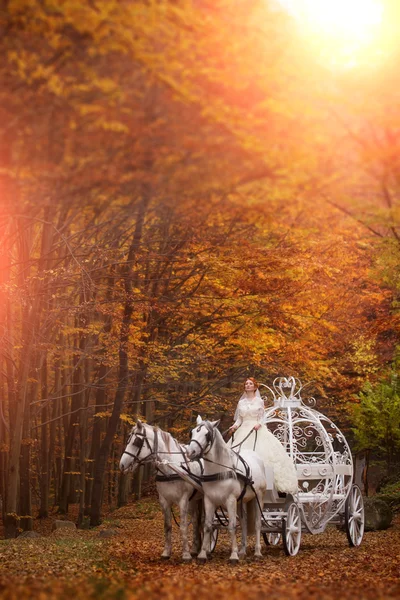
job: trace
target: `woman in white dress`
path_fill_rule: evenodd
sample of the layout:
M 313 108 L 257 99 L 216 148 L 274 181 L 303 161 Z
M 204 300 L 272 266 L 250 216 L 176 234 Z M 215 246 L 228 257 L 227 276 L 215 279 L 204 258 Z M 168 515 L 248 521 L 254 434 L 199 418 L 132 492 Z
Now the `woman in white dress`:
M 270 432 L 264 424 L 264 403 L 258 388 L 258 384 L 254 378 L 247 378 L 244 385 L 244 392 L 238 403 L 235 415 L 235 421 L 229 430 L 235 433 L 230 440 L 230 446 L 240 452 L 240 448 L 255 450 L 263 460 L 265 465 L 273 466 L 274 471 L 274 481 L 276 489 L 281 492 L 292 493 L 297 491 L 298 484 L 295 466 L 293 462 L 278 439 Z

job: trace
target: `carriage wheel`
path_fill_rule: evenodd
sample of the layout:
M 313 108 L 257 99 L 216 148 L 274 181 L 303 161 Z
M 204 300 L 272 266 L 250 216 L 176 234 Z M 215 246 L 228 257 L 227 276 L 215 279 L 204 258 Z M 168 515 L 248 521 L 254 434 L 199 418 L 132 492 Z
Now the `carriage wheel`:
M 350 492 L 346 500 L 345 507 L 345 526 L 347 538 L 350 546 L 355 547 L 359 546 L 363 538 L 364 528 L 364 507 L 363 500 L 360 488 L 356 485 L 352 485 Z
M 301 522 L 300 511 L 297 505 L 293 501 L 289 505 L 286 516 L 283 518 L 282 527 L 282 537 L 285 554 L 289 556 L 295 556 L 299 550 L 301 539 Z
M 215 528 L 213 528 L 210 537 L 210 548 L 211 549 L 207 550 L 207 554 L 212 554 L 214 551 L 216 547 L 219 533 L 219 529 Z M 203 536 L 203 531 L 201 531 L 201 544 L 202 546 Z
M 216 547 L 219 533 L 219 530 L 217 529 L 213 529 L 211 534 L 210 543 L 210 553 L 213 553 Z
M 272 546 L 276 546 L 280 543 L 281 539 L 281 534 L 277 532 L 271 532 L 269 533 L 263 532 L 262 536 L 266 545 L 267 546 L 271 545 Z

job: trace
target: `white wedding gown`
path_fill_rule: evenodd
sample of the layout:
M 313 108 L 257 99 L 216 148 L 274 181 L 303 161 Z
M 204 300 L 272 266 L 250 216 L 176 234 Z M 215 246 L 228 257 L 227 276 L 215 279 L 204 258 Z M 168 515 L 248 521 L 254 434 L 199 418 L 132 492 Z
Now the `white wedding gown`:
M 235 415 L 235 425 L 238 429 L 231 438 L 228 443 L 234 450 L 246 449 L 255 450 L 263 460 L 264 464 L 273 467 L 274 473 L 274 481 L 276 489 L 281 492 L 292 493 L 296 492 L 298 488 L 298 481 L 295 467 L 293 462 L 278 439 L 271 433 L 263 423 L 264 415 L 264 402 L 259 394 L 253 400 L 249 400 L 245 397 L 239 400 L 238 406 Z M 262 425 L 257 431 L 250 433 L 256 424 Z

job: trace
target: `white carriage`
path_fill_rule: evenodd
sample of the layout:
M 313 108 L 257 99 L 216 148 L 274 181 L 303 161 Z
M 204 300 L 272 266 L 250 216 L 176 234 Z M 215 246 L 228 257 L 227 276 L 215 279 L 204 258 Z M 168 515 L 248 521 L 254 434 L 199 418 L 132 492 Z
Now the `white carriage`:
M 271 483 L 273 479 L 272 468 L 267 479 L 270 483 L 264 499 L 262 523 L 262 530 L 265 543 L 274 545 L 279 543 L 281 535 L 285 554 L 293 556 L 299 551 L 302 532 L 314 534 L 322 533 L 329 523 L 345 529 L 350 546 L 359 546 L 363 538 L 364 526 L 364 514 L 363 501 L 360 489 L 353 483 L 353 462 L 350 449 L 344 436 L 335 424 L 328 418 L 313 408 L 315 402 L 314 398 L 307 399 L 307 406 L 301 396 L 302 384 L 293 377 L 275 379 L 272 389 L 264 385 L 273 395 L 273 406 L 265 410 L 265 424 L 283 445 L 295 464 L 298 478 L 298 491 L 294 495 L 278 493 Z M 214 523 L 215 532 L 213 538 L 215 547 L 218 530 L 225 525 L 224 513 L 217 513 Z

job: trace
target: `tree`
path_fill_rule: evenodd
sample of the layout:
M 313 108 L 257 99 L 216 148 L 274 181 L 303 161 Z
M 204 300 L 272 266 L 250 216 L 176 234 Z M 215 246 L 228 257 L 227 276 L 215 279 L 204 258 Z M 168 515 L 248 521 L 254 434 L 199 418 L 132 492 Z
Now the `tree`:
M 368 275 L 376 256 L 358 221 L 335 205 L 347 197 L 336 180 L 346 166 L 338 157 L 338 133 L 330 140 L 334 126 L 325 128 L 327 109 L 313 103 L 296 55 L 299 49 L 290 20 L 264 0 L 236 4 L 234 12 L 228 0 L 53 3 L 49 0 L 6 2 L 0 17 L 3 50 L 0 60 L 0 185 L 3 193 L 0 217 L 1 428 L 0 490 L 7 498 L 10 537 L 31 518 L 31 489 L 40 497 L 40 515 L 48 514 L 50 494 L 62 513 L 79 500 L 81 521 L 89 513 L 93 525 L 100 521 L 104 488 L 111 502 L 115 493 L 117 464 L 125 425 L 140 415 L 177 433 L 186 430 L 195 410 L 231 411 L 235 383 L 253 368 L 267 381 L 275 375 L 289 373 L 320 381 L 319 391 L 337 404 L 357 391 L 367 372 L 372 382 L 381 366 L 391 359 L 392 341 L 382 340 L 390 321 L 390 291 Z M 334 197 L 320 205 L 322 191 L 328 190 Z
M 388 475 L 393 464 L 396 454 L 400 449 L 400 398 L 398 376 L 397 371 L 392 371 L 386 379 L 374 385 L 367 383 L 359 395 L 359 403 L 352 407 L 355 439 L 359 450 L 375 450 L 384 455 L 386 462 Z

